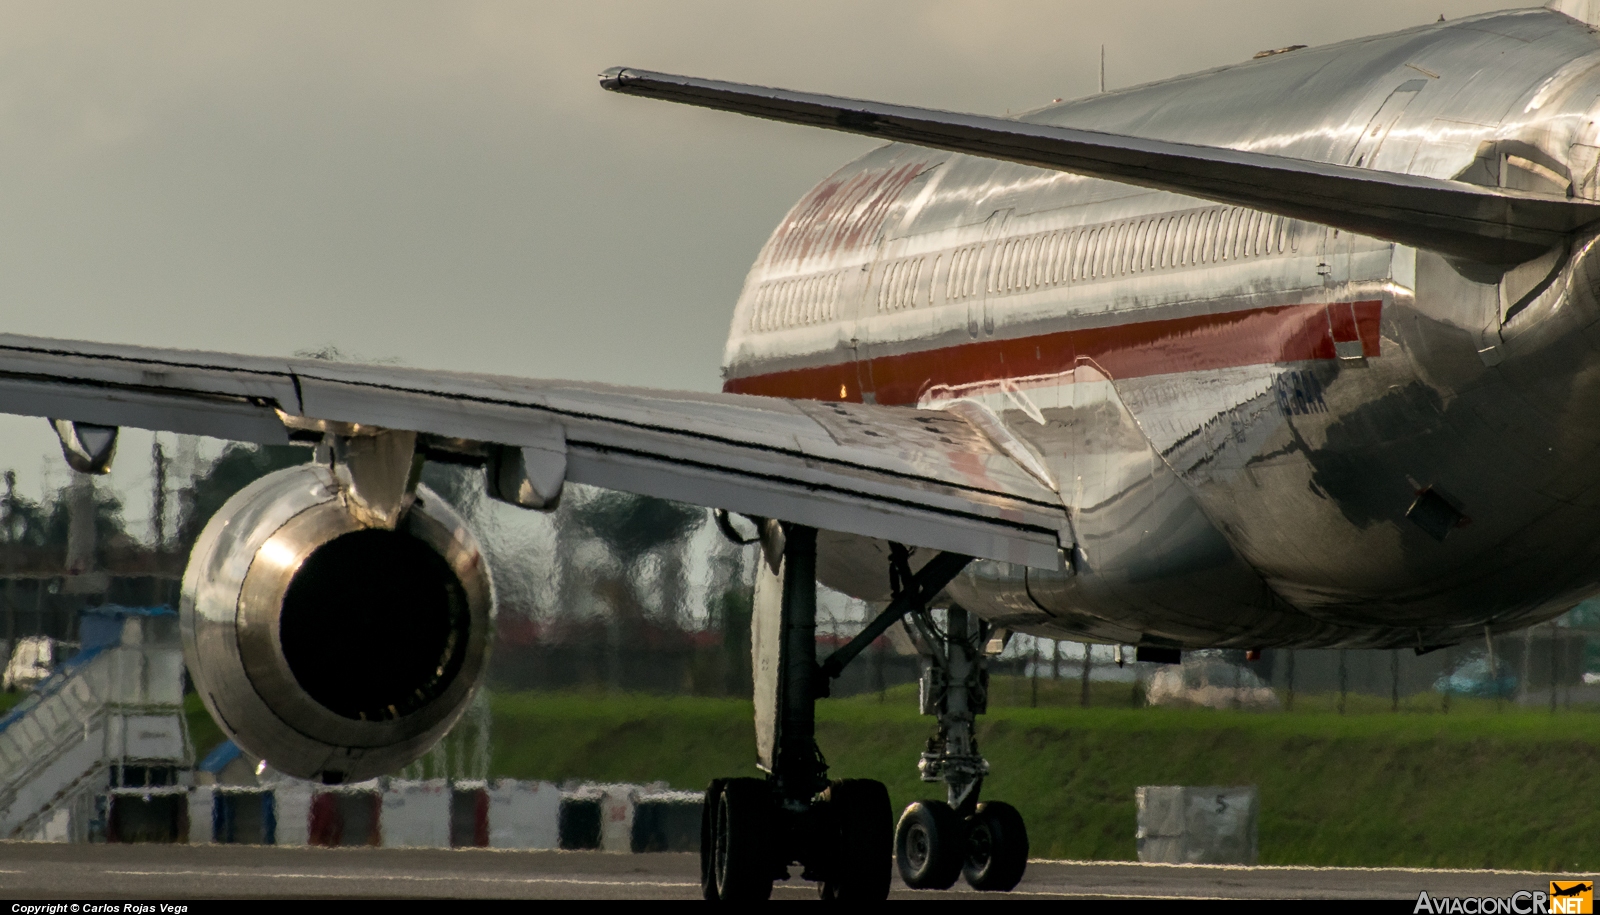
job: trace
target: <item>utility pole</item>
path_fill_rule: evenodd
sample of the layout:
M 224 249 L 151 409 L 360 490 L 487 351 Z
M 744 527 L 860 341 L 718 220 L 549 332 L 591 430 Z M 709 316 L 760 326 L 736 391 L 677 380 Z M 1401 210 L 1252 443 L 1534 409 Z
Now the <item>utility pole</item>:
M 1038 704 L 1038 686 L 1039 672 L 1042 662 L 1041 643 L 1038 638 L 1034 637 L 1033 653 L 1034 657 L 1032 669 L 1030 706 L 1036 708 Z
M 16 625 L 17 607 L 15 594 L 17 573 L 17 538 L 15 508 L 15 495 L 16 475 L 13 470 L 7 470 L 4 475 L 5 491 L 3 511 L 4 536 L 6 547 L 6 652 L 8 658 L 16 643 Z
M 1501 711 L 1501 693 L 1496 661 L 1496 657 L 1492 632 L 1490 626 L 1486 624 L 1484 628 L 1487 656 L 1489 684 L 1494 691 L 1495 707 L 1497 712 Z
M 1391 713 L 1398 713 L 1400 692 L 1399 684 L 1400 678 L 1400 664 L 1399 653 L 1398 649 L 1391 649 Z
M 166 521 L 166 503 L 168 463 L 164 448 L 158 439 L 152 442 L 153 489 L 152 494 L 152 589 L 155 604 L 165 604 L 167 599 L 164 571 Z
M 1337 706 L 1338 715 L 1345 715 L 1348 689 L 1348 675 L 1345 649 L 1338 649 L 1338 674 L 1339 696 Z
M 1099 92 L 1103 94 L 1106 90 L 1105 46 L 1103 43 L 1100 47 L 1099 89 Z
M 1285 711 L 1292 712 L 1295 698 L 1295 663 L 1296 655 L 1294 650 L 1290 649 L 1287 654 L 1286 671 L 1286 696 Z
M 1083 643 L 1084 655 L 1081 676 L 1081 682 L 1080 705 L 1086 708 L 1090 706 L 1090 682 L 1092 658 L 1092 645 L 1088 643 Z

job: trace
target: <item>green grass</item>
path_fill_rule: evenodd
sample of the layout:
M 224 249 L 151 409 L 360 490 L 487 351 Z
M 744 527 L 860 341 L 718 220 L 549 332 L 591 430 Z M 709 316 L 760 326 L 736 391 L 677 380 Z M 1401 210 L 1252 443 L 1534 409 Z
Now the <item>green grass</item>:
M 1263 863 L 1527 868 L 1600 870 L 1600 834 L 1589 825 L 1600 782 L 1600 714 L 1496 708 L 1494 702 L 1458 699 L 1441 715 L 1437 697 L 1421 697 L 1393 715 L 1386 700 L 1350 698 L 1346 716 L 1334 713 L 1334 697 L 1298 697 L 1295 713 L 1133 708 L 1128 686 L 1096 684 L 1095 707 L 1079 709 L 1076 683 L 1041 683 L 1040 707 L 1031 708 L 1031 683 L 995 682 L 990 713 L 980 718 L 980 746 L 994 768 L 984 795 L 1016 804 L 1028 821 L 1034 855 L 1082 859 L 1133 859 L 1136 786 L 1156 784 L 1254 784 L 1261 792 L 1260 848 Z M 517 778 L 655 781 L 696 789 L 718 775 L 755 774 L 751 703 L 732 700 L 548 693 L 494 695 L 494 774 Z M 874 777 L 887 783 L 896 806 L 936 793 L 916 779 L 915 764 L 933 722 L 915 714 L 914 687 L 899 687 L 880 700 L 876 695 L 819 703 L 818 740 L 835 776 Z
M 29 695 L 27 692 L 20 691 L 10 692 L 0 691 L 0 716 L 9 711 L 16 705 Z
M 205 708 L 199 695 L 194 693 L 184 696 L 184 707 L 191 743 L 197 755 L 196 763 L 224 739 L 224 734 Z

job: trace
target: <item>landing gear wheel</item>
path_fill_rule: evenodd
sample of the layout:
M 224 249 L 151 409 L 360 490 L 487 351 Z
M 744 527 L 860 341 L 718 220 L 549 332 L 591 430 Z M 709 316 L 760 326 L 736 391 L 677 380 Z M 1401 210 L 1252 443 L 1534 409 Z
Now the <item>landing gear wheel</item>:
M 773 861 L 769 848 L 769 835 L 776 826 L 771 791 L 764 779 L 738 778 L 724 781 L 715 812 L 711 843 L 710 890 L 706 896 L 717 901 L 761 901 L 770 898 L 774 875 Z
M 862 779 L 833 780 L 822 796 L 828 807 L 832 833 L 828 838 L 834 845 L 820 890 L 822 898 L 831 900 L 873 902 L 887 899 L 891 883 L 895 839 L 892 808 L 886 787 L 880 782 Z
M 924 800 L 911 804 L 903 813 L 896 828 L 895 843 L 895 858 L 902 880 L 912 889 L 948 889 L 960 878 L 966 855 L 965 826 L 960 816 L 944 801 Z
M 1024 821 L 1014 807 L 1003 802 L 985 802 L 978 805 L 969 827 L 966 860 L 962 873 L 970 886 L 979 891 L 1007 891 L 1013 889 L 1021 879 L 1026 868 L 1029 849 Z
M 714 779 L 708 787 L 702 807 L 700 855 L 702 892 L 706 901 L 717 901 L 717 896 L 714 862 L 715 858 L 715 839 L 717 815 L 727 779 Z

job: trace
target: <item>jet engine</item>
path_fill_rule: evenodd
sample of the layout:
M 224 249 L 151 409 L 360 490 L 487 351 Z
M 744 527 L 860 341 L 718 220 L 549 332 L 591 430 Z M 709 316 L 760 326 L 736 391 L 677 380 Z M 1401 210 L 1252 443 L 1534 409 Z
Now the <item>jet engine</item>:
M 393 529 L 363 525 L 347 504 L 349 497 L 330 465 L 311 463 L 264 476 L 229 499 L 201 532 L 184 574 L 180 611 L 186 661 L 197 692 L 217 722 L 238 745 L 287 774 L 332 784 L 365 779 L 395 770 L 424 754 L 456 722 L 481 680 L 487 661 L 493 609 L 493 586 L 479 543 L 453 508 L 426 487 L 418 486 L 412 503 Z

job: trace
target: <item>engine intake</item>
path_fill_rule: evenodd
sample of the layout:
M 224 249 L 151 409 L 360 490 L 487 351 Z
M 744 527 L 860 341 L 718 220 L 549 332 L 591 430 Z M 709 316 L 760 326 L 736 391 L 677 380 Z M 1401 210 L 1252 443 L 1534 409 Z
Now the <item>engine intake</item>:
M 346 507 L 333 472 L 324 464 L 307 464 L 266 475 L 231 498 L 203 529 L 185 571 L 180 609 L 186 659 L 198 693 L 217 722 L 240 746 L 287 774 L 334 783 L 364 779 L 393 771 L 425 753 L 459 717 L 486 669 L 494 593 L 480 546 L 460 516 L 431 490 L 419 486 L 415 502 L 395 530 L 363 527 Z

